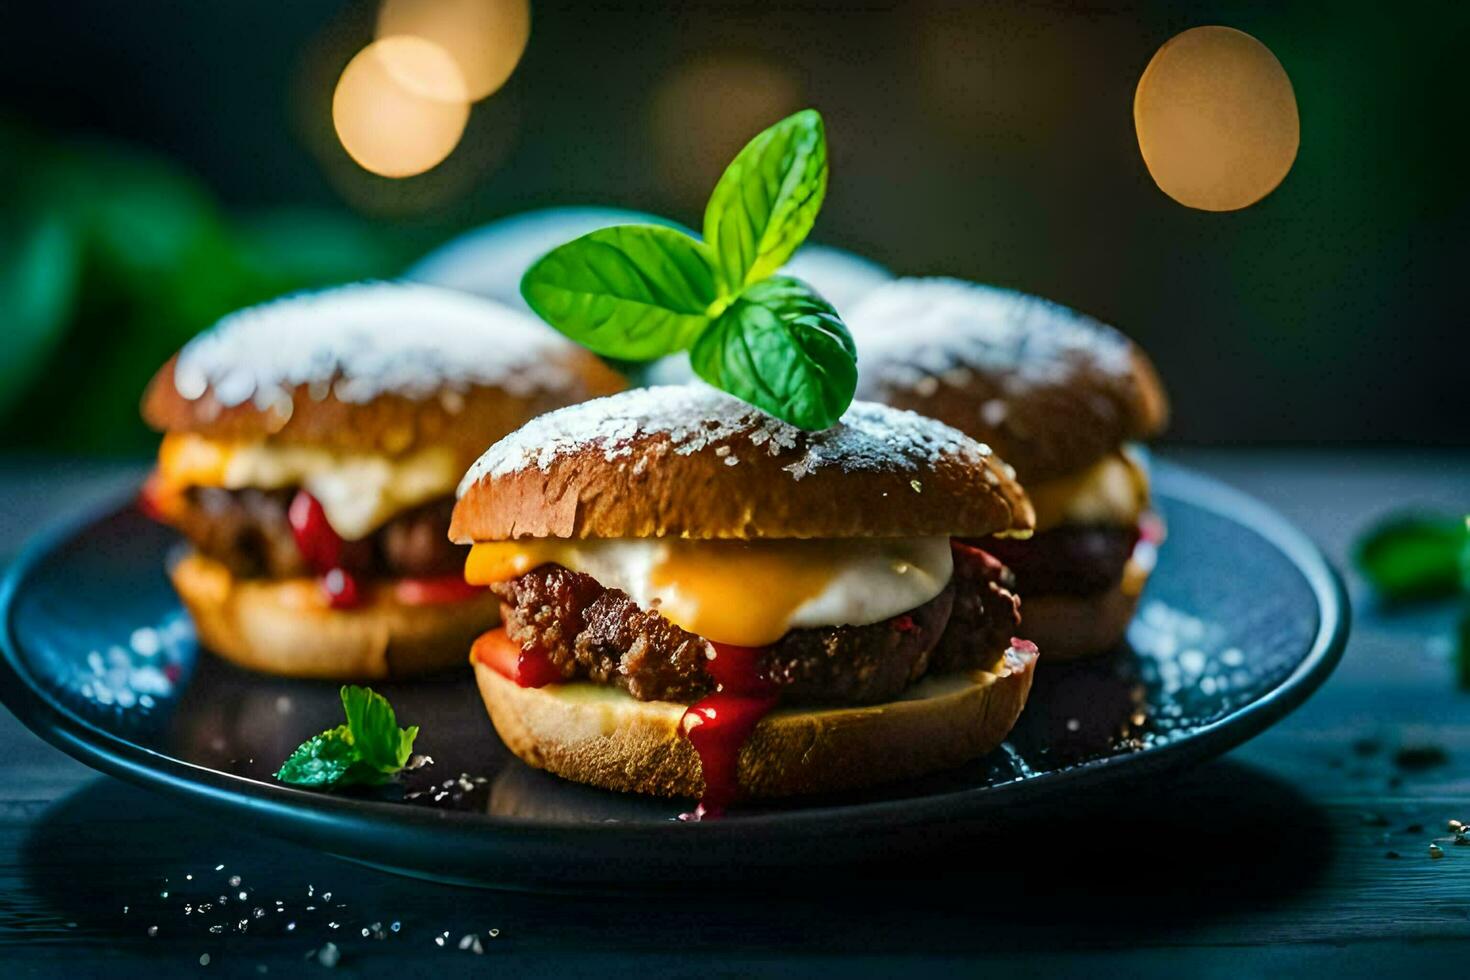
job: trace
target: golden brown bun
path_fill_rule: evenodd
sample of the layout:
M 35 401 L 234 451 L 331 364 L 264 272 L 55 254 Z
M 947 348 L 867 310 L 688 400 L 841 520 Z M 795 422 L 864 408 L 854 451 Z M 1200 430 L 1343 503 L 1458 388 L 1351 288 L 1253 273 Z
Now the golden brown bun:
M 1149 357 L 1120 332 L 1076 311 L 1027 294 L 949 279 L 901 279 L 875 289 L 846 316 L 859 350 L 859 397 L 913 410 L 944 422 L 987 444 L 1015 468 L 1025 484 L 1053 479 L 1085 468 L 1126 441 L 1155 436 L 1166 424 L 1169 404 Z
M 1136 608 L 1146 574 L 1134 559 L 1129 559 L 1122 583 L 1102 592 L 1084 596 L 1023 594 L 1021 631 L 1043 650 L 1048 661 L 1071 660 L 1113 651 L 1122 643 Z
M 761 721 L 739 754 L 739 781 L 747 797 L 774 797 L 852 789 L 919 775 L 959 765 L 995 749 L 1010 731 L 1025 704 L 1032 682 L 1036 654 L 1012 650 L 999 659 L 992 672 L 976 670 L 920 680 L 904 699 L 876 706 L 778 711 Z M 527 764 L 573 780 L 613 790 L 679 797 L 699 797 L 704 788 L 698 755 L 677 729 L 686 705 L 669 702 L 641 702 L 616 689 L 585 684 L 524 688 L 475 660 L 476 680 L 496 729 L 505 745 Z
M 1009 469 L 983 446 L 940 423 L 883 406 L 855 402 L 837 426 L 815 433 L 796 429 L 705 385 L 642 388 L 545 415 L 493 446 L 466 475 L 451 524 L 450 539 L 461 543 L 531 537 L 574 538 L 681 537 L 701 539 L 892 537 L 944 535 L 976 536 L 1035 524 L 1031 505 Z
M 187 348 L 164 365 L 149 384 L 142 403 L 143 418 L 157 430 L 191 432 L 219 440 L 255 440 L 267 437 L 281 443 L 309 444 L 347 451 L 400 454 L 425 446 L 449 446 L 467 466 L 487 445 L 545 411 L 625 389 L 627 382 L 588 351 L 565 340 L 529 316 L 491 302 L 424 286 L 375 282 L 282 299 L 229 316 L 194 342 L 208 342 L 224 331 L 235 335 L 237 350 L 216 349 L 211 376 L 195 369 L 183 382 L 192 398 L 183 393 L 175 376 Z M 325 365 L 311 383 L 286 383 L 269 345 L 251 345 L 241 336 L 285 320 L 305 338 L 299 342 L 302 357 Z M 408 335 L 388 342 L 404 348 L 382 358 L 388 369 L 366 360 L 357 365 L 335 353 L 361 343 L 361 335 L 332 334 L 362 315 L 364 304 L 375 312 L 368 332 L 388 337 L 397 329 Z M 491 341 L 482 346 L 463 344 L 463 331 L 438 339 L 433 327 L 474 325 L 478 318 Z M 247 391 L 234 387 L 223 400 L 214 377 L 223 371 L 225 383 L 238 386 L 240 379 L 228 377 L 229 358 L 239 360 Z M 509 359 L 513 356 L 532 359 L 535 367 L 496 372 L 495 358 Z M 403 322 L 389 316 L 402 306 Z M 310 372 L 299 366 L 291 381 Z M 503 339 L 505 350 L 494 350 L 494 340 Z
M 378 590 L 370 602 L 350 610 L 333 610 L 322 603 L 319 584 L 313 579 L 267 580 L 236 579 L 224 565 L 196 553 L 187 554 L 170 570 L 172 582 L 194 622 L 201 644 L 223 657 L 248 669 L 284 676 L 345 680 L 399 678 L 431 672 L 462 662 L 464 651 L 477 635 L 498 622 L 498 603 L 492 595 L 460 602 L 431 605 L 407 605 L 396 601 L 388 590 Z

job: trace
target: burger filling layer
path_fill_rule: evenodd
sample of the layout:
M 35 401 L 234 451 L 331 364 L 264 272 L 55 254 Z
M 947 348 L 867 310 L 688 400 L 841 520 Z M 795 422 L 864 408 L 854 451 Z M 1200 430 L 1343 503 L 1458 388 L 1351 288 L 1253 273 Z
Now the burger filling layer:
M 1149 482 L 1146 469 L 1137 454 L 1125 447 L 1074 475 L 1028 487 L 1036 513 L 1036 532 L 1028 539 L 990 538 L 981 543 L 1015 573 L 1018 593 L 1025 595 L 1058 595 L 1087 596 L 1115 589 L 1122 583 L 1135 584 L 1127 574 L 1130 560 L 1140 561 L 1139 546 L 1157 543 L 1156 521 L 1149 512 Z
M 764 540 L 602 539 L 580 541 L 540 539 L 477 544 L 464 567 L 467 582 L 490 586 L 549 563 L 588 575 L 604 586 L 621 591 L 642 608 L 656 611 L 673 624 L 712 641 L 741 646 L 766 646 L 794 629 L 834 624 L 861 625 L 878 622 L 926 603 L 941 593 L 953 574 L 953 561 L 948 537 L 900 539 Z
M 304 554 L 290 520 L 290 507 L 298 491 L 294 489 L 261 490 L 196 487 L 188 489 L 165 518 L 185 535 L 199 552 L 225 565 L 237 577 L 295 578 L 314 575 L 319 571 Z M 453 544 L 446 538 L 454 500 L 446 497 L 402 511 L 365 538 L 342 541 L 335 566 L 364 578 L 424 577 L 458 575 L 468 549 Z
M 452 498 L 461 471 L 452 452 L 438 446 L 399 456 L 339 452 L 320 447 L 259 442 L 220 442 L 184 432 L 167 435 L 160 449 L 155 488 L 164 507 L 193 487 L 211 487 L 231 490 L 303 488 L 318 501 L 329 525 L 343 540 L 356 541 L 365 538 L 400 513 L 439 498 Z
M 793 627 L 756 646 L 756 673 L 786 702 L 802 704 L 865 704 L 891 700 L 928 672 L 988 666 L 1004 651 L 1019 622 L 1019 607 L 1003 565 L 978 549 L 940 539 L 946 557 L 939 563 L 927 544 L 895 552 L 928 558 L 928 570 L 919 569 L 931 582 L 923 588 L 889 589 L 889 608 L 865 621 Z M 531 569 L 492 578 L 487 572 L 490 560 L 478 545 L 469 565 L 469 580 L 487 582 L 501 601 L 506 635 L 521 650 L 534 650 L 560 681 L 583 680 L 621 687 L 640 700 L 697 701 L 718 689 L 707 662 L 715 638 L 683 627 L 667 616 L 663 601 L 638 602 L 629 591 L 556 562 L 538 562 Z M 770 620 L 762 610 L 781 589 L 747 576 L 744 590 L 727 593 L 719 624 L 743 615 L 754 620 Z M 817 553 L 832 542 L 782 542 Z M 922 600 L 894 610 L 891 605 L 922 595 Z M 831 571 L 824 584 L 844 580 L 841 571 Z M 893 573 L 900 582 L 917 570 Z M 703 550 L 708 543 L 689 543 L 690 548 Z M 941 580 L 935 566 L 947 568 Z
M 219 442 L 183 432 L 165 436 L 156 470 L 143 489 L 142 503 L 155 517 L 179 529 L 200 553 L 223 564 L 234 576 L 246 578 L 320 577 L 326 602 L 340 608 L 356 606 L 368 597 L 358 586 L 367 581 L 396 579 L 402 601 L 424 603 L 457 601 L 484 594 L 466 585 L 458 574 L 468 549 L 450 543 L 447 536 L 458 473 L 451 451 L 435 447 L 396 457 L 260 442 Z

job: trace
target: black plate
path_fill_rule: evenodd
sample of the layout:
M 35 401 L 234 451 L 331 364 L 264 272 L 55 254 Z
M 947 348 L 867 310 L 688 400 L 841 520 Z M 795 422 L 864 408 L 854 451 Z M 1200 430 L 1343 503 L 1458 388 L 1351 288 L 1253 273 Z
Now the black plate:
M 958 771 L 858 795 L 739 810 L 723 821 L 692 824 L 673 819 L 689 804 L 601 792 L 534 771 L 510 756 L 494 735 L 467 669 L 437 679 L 379 685 L 405 722 L 423 726 L 418 747 L 436 762 L 409 775 L 404 786 L 364 797 L 316 794 L 275 784 L 269 774 L 299 741 L 341 720 L 335 685 L 270 678 L 242 672 L 198 652 L 191 628 L 161 570 L 175 538 L 126 505 L 38 540 L 9 572 L 0 593 L 0 697 L 34 731 L 91 766 L 213 809 L 225 819 L 386 868 L 443 880 L 538 889 L 656 884 L 711 870 L 727 881 L 784 869 L 914 853 L 1002 832 L 1019 819 L 1057 819 L 1077 803 L 1223 752 L 1276 722 L 1324 681 L 1342 654 L 1349 615 L 1341 582 L 1313 544 L 1274 513 L 1218 482 L 1161 464 L 1154 485 L 1170 534 L 1129 635 L 1130 648 L 1081 666 L 1043 665 L 1023 718 L 1002 750 Z

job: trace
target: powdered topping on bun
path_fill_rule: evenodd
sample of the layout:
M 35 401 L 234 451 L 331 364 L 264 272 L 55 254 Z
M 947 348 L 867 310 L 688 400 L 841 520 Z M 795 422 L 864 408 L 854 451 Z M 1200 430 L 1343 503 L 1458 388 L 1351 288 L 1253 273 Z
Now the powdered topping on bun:
M 530 537 L 596 538 L 673 536 L 693 538 L 867 537 L 989 533 L 1032 527 L 1032 511 L 1010 468 L 983 446 L 948 426 L 914 413 L 856 401 L 836 425 L 816 433 L 798 429 L 707 386 L 674 386 L 633 390 L 538 417 L 487 450 L 461 481 L 451 537 L 464 542 Z
M 909 412 L 870 403 L 855 402 L 835 427 L 815 432 L 806 432 L 708 386 L 694 384 L 640 389 L 562 409 L 538 418 L 489 449 L 467 473 L 460 486 L 460 495 L 484 476 L 502 476 L 531 466 L 546 471 L 557 457 L 593 450 L 609 462 L 633 454 L 639 437 L 663 435 L 674 453 L 686 456 L 712 449 L 727 466 L 738 466 L 742 458 L 765 456 L 782 458 L 781 469 L 795 481 L 828 466 L 849 470 L 919 469 L 949 454 L 976 461 L 992 457 L 989 449 L 949 427 Z M 997 472 L 1005 467 L 996 460 L 987 464 Z
M 1019 390 L 1031 385 L 1049 385 L 1065 380 L 1067 360 L 1082 359 L 1093 369 L 1126 379 L 1132 369 L 1132 344 L 1116 330 L 1057 303 L 1025 293 L 946 278 L 902 278 L 872 291 L 850 313 L 849 322 L 859 341 L 860 370 L 879 375 L 886 381 L 919 385 L 927 378 L 933 383 L 962 383 L 969 371 L 995 372 L 1009 389 Z
M 894 281 L 871 292 L 847 317 L 859 349 L 858 397 L 911 409 L 940 420 L 989 445 L 1016 468 L 1028 485 L 1084 469 L 1125 442 L 1154 436 L 1165 424 L 1168 403 L 1149 359 L 1122 333 L 1096 320 L 1038 296 L 946 278 L 913 278 Z
M 568 384 L 566 367 L 548 355 L 571 345 L 524 312 L 460 293 L 417 284 L 378 282 L 293 295 L 229 315 L 182 348 L 172 377 L 178 394 L 193 401 L 210 392 L 223 407 L 253 402 L 262 409 L 288 399 L 295 388 L 306 385 L 321 399 L 330 394 L 342 402 L 364 403 L 389 393 L 422 400 L 447 389 L 493 384 L 517 395 Z

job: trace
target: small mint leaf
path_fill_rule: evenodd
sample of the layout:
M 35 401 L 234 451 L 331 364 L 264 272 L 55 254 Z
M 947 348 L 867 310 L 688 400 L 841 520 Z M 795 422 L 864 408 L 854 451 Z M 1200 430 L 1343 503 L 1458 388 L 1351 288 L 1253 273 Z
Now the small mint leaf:
M 275 778 L 284 783 L 307 787 L 323 787 L 338 783 L 358 760 L 358 755 L 349 735 L 347 726 L 343 725 L 310 738 L 296 749 L 275 774 Z
M 405 729 L 398 728 L 394 710 L 385 698 L 368 688 L 344 685 L 340 692 L 346 723 L 307 740 L 284 762 L 275 777 L 282 782 L 312 788 L 354 785 L 379 785 L 387 782 L 408 763 L 419 728 L 415 726 Z
M 856 352 L 850 333 L 829 303 L 802 281 L 788 276 L 775 276 L 751 285 L 696 341 L 690 353 L 692 369 L 704 380 L 789 423 L 808 430 L 821 430 L 835 423 L 851 403 L 856 385 Z
M 819 113 L 809 108 L 780 121 L 753 138 L 727 167 L 708 200 L 704 220 L 704 238 L 717 260 L 724 294 L 731 297 L 747 285 L 773 275 L 805 240 L 815 221 L 827 190 L 828 160 L 823 121 Z
M 537 314 L 563 334 L 601 355 L 635 361 L 649 360 L 687 348 L 709 322 L 708 311 L 718 298 L 714 262 L 705 245 L 673 229 L 649 225 L 623 225 L 592 232 L 549 252 L 528 269 L 521 282 L 522 295 Z

